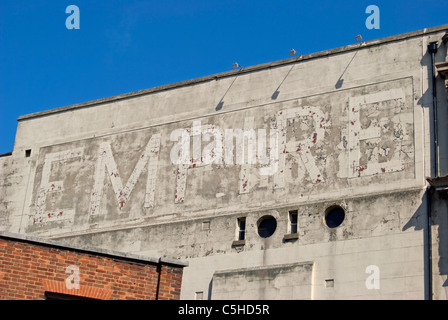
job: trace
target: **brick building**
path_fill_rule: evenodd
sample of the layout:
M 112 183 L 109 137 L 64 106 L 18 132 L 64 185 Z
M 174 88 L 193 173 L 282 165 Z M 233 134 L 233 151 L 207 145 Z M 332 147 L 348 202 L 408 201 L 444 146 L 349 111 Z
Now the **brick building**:
M 183 267 L 188 266 L 186 262 L 161 258 L 157 259 L 97 249 L 82 248 L 64 245 L 59 242 L 39 239 L 21 235 L 6 233 L 0 233 L 0 300 L 44 300 L 90 299 L 113 300 L 177 300 L 180 296 Z

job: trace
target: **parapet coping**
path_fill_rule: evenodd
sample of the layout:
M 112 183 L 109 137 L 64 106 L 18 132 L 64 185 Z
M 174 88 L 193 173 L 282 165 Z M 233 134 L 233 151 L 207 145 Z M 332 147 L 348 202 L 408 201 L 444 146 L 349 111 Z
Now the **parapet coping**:
M 197 78 L 164 85 L 132 92 L 122 94 L 71 105 L 38 112 L 20 116 L 17 120 L 20 121 L 35 118 L 92 106 L 144 95 L 196 84 L 206 82 L 239 74 L 243 74 L 270 68 L 318 58 L 368 47 L 374 46 L 405 39 L 448 30 L 448 24 L 438 26 L 392 36 L 381 38 L 360 43 L 356 43 L 341 47 L 304 55 L 276 61 L 242 68 Z
M 115 251 L 104 249 L 89 247 L 84 247 L 69 245 L 66 242 L 45 239 L 21 234 L 5 232 L 0 232 L 0 238 L 13 240 L 14 241 L 20 241 L 34 244 L 44 246 L 67 250 L 75 251 L 93 255 L 97 255 L 106 256 L 112 258 L 122 259 L 134 262 L 141 263 L 166 264 L 181 267 L 188 267 L 189 263 L 188 261 L 163 257 L 158 258 Z

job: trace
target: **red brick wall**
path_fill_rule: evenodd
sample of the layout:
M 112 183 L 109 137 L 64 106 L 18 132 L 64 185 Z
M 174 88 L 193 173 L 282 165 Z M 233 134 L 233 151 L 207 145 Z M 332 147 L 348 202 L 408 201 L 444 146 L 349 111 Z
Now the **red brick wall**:
M 178 300 L 180 297 L 180 293 L 183 270 L 180 268 L 171 266 L 163 265 L 161 267 L 158 298 L 160 300 Z
M 45 291 L 101 299 L 143 299 L 147 300 L 162 299 L 179 299 L 183 271 L 182 267 L 141 261 L 136 262 L 99 254 L 94 254 L 58 247 L 54 247 L 6 238 L 0 238 L 0 299 L 8 300 L 19 299 L 45 299 Z M 74 270 L 78 270 L 79 288 L 72 287 L 74 282 L 66 283 L 67 278 L 75 278 Z M 72 269 L 65 273 L 68 267 Z

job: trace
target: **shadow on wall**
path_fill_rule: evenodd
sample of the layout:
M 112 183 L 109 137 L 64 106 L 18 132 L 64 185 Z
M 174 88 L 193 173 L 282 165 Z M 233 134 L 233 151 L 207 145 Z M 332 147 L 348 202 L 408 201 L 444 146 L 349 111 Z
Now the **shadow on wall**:
M 347 65 L 337 81 L 335 85 L 336 90 L 337 89 L 340 89 L 342 86 L 344 81 L 343 77 L 345 73 L 349 67 L 352 62 L 359 51 L 360 50 L 356 50 L 356 51 Z
M 423 92 L 421 97 L 416 104 L 423 108 L 427 108 L 429 113 L 429 120 L 430 128 L 429 128 L 431 140 L 430 145 L 430 150 L 431 176 L 434 176 L 434 161 L 433 157 L 434 153 L 434 122 L 433 103 L 432 76 L 431 54 L 426 50 L 425 54 L 420 61 L 420 65 L 426 70 L 427 74 L 428 83 L 426 84 L 427 90 Z M 439 120 L 448 118 L 448 114 L 446 98 L 446 91 L 444 82 L 438 74 L 436 83 L 437 93 L 437 111 Z M 439 121 L 438 133 L 439 158 L 444 158 L 448 156 L 448 135 L 442 133 L 446 130 L 439 125 L 445 122 Z M 435 62 L 445 61 L 447 54 L 447 44 L 439 41 L 437 52 L 435 55 Z M 440 175 L 448 174 L 448 162 L 439 161 L 439 167 Z
M 437 237 L 434 242 L 435 242 L 435 246 L 432 248 L 437 248 L 438 252 L 439 260 L 437 265 L 438 269 L 440 275 L 448 276 L 448 217 L 447 218 L 448 210 L 448 197 L 442 196 L 436 192 L 433 192 L 432 197 L 433 201 L 431 213 L 432 218 L 431 223 L 433 225 L 437 225 L 438 227 Z M 448 298 L 448 277 L 447 277 L 442 285 L 444 289 L 445 293 L 445 297 Z
M 211 300 L 212 298 L 213 281 L 213 278 L 212 278 L 209 283 L 208 292 L 208 300 Z
M 227 94 L 233 85 L 237 78 L 243 68 L 242 69 L 241 67 L 235 75 L 231 83 L 220 100 L 215 108 L 215 111 L 220 111 L 223 107 L 224 103 L 224 99 Z
M 424 256 L 424 273 L 425 299 L 430 299 L 430 290 L 435 294 L 434 298 L 437 299 L 448 297 L 448 277 L 445 280 L 442 285 L 446 297 L 440 296 L 442 292 L 439 291 L 437 287 L 439 284 L 434 280 L 437 276 L 448 276 L 448 221 L 447 215 L 448 213 L 447 203 L 448 199 L 442 199 L 433 189 L 429 189 L 423 194 L 421 204 L 409 221 L 403 226 L 402 231 L 405 231 L 413 227 L 415 231 L 423 230 Z M 436 234 L 429 233 L 428 216 L 428 208 L 431 212 L 431 217 L 430 226 L 438 226 Z M 432 264 L 433 259 L 429 262 L 429 254 L 433 257 L 437 252 L 439 259 L 436 267 Z M 433 240 L 433 246 L 429 248 L 429 239 L 430 235 Z M 431 205 L 428 207 L 428 193 L 430 193 Z M 430 272 L 432 268 L 432 277 Z
M 276 100 L 278 97 L 280 93 L 280 88 L 296 64 L 295 62 L 288 71 L 285 76 L 276 89 L 271 96 L 272 101 L 273 100 Z
M 423 195 L 421 204 L 410 220 L 404 225 L 402 230 L 404 231 L 412 227 L 416 230 L 423 230 L 424 244 L 425 299 L 432 298 L 430 295 L 430 289 L 436 299 L 444 298 L 448 298 L 448 215 L 447 199 L 442 198 L 439 194 L 432 189 L 430 189 Z M 439 161 L 439 170 L 436 174 L 434 157 L 435 145 L 434 129 L 435 125 L 434 119 L 433 100 L 433 89 L 432 85 L 433 73 L 430 54 L 427 49 L 420 62 L 422 68 L 427 70 L 427 90 L 423 92 L 421 98 L 416 102 L 420 107 L 429 109 L 430 140 L 429 160 L 431 164 L 431 178 L 440 175 L 445 175 L 448 171 L 448 163 L 445 161 Z M 437 113 L 438 123 L 444 123 L 448 117 L 445 87 L 440 75 L 436 75 L 437 107 Z M 438 141 L 437 146 L 439 159 L 445 159 L 448 155 L 448 135 L 444 134 L 445 128 L 442 129 L 439 124 L 438 131 Z M 445 61 L 447 54 L 447 43 L 439 41 L 437 51 L 435 54 L 435 62 Z M 437 268 L 432 262 L 434 259 L 429 260 L 429 255 L 433 256 L 438 253 L 438 259 Z M 442 284 L 442 291 L 439 291 L 440 281 L 436 276 L 445 276 L 445 280 Z M 437 234 L 432 234 L 429 225 L 434 226 L 438 226 L 437 230 Z M 429 236 L 432 240 L 433 246 L 429 246 Z M 428 222 L 428 210 L 432 216 Z

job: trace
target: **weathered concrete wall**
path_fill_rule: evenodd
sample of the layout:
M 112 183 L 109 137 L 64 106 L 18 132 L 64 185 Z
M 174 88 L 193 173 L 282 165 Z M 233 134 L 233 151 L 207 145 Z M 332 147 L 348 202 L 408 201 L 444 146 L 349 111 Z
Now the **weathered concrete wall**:
M 312 271 L 313 263 L 307 262 L 293 264 L 286 265 L 241 269 L 215 272 L 213 279 L 213 292 L 212 299 L 216 300 L 235 299 L 277 300 L 282 299 L 311 299 L 312 277 Z
M 27 217 L 22 213 L 26 205 L 24 201 L 26 197 L 28 184 L 31 173 L 32 164 L 35 163 L 29 158 L 22 156 L 17 156 L 10 155 L 6 156 L 0 157 L 0 231 L 7 231 L 14 230 L 17 232 L 23 231 L 20 227 L 23 221 Z
M 1 226 L 4 230 L 67 240 L 77 243 L 148 255 L 159 255 L 190 260 L 190 266 L 184 270 L 182 297 L 192 299 L 196 292 L 203 292 L 205 297 L 213 297 L 213 275 L 221 270 L 243 269 L 284 265 L 311 261 L 313 265 L 309 298 L 424 298 L 427 293 L 426 222 L 425 178 L 433 173 L 430 71 L 430 58 L 427 52 L 428 42 L 441 40 L 448 26 L 400 36 L 217 75 L 165 87 L 41 113 L 20 118 L 13 156 L 0 159 L 3 166 L 0 176 L 5 194 L 1 204 Z M 433 249 L 435 298 L 445 298 L 446 251 Z M 432 244 L 436 248 L 446 241 L 446 204 L 441 201 L 435 209 Z M 333 230 L 325 224 L 325 209 L 336 204 L 345 209 L 345 221 Z M 277 229 L 270 238 L 261 238 L 257 232 L 257 222 L 263 215 L 271 215 L 277 220 Z M 288 226 L 288 215 L 290 210 L 298 210 L 298 235 L 292 239 L 284 239 Z M 368 289 L 366 268 L 373 265 L 380 269 L 380 289 Z M 235 247 L 237 218 L 246 217 L 246 237 L 244 245 Z M 440 135 L 440 175 L 448 172 L 445 161 L 448 152 L 446 135 Z M 446 60 L 446 44 L 441 42 L 436 58 Z M 446 108 L 446 91 L 440 91 L 439 109 Z M 441 111 L 439 123 L 446 123 L 447 111 Z M 25 157 L 25 150 L 32 150 L 30 157 Z
M 108 248 L 112 242 L 117 250 L 133 252 L 150 256 L 156 253 L 177 258 L 187 259 L 190 264 L 184 271 L 183 296 L 192 299 L 195 292 L 203 292 L 206 297 L 213 296 L 208 288 L 215 288 L 212 280 L 215 271 L 245 268 L 253 266 L 287 265 L 298 262 L 313 261 L 312 298 L 322 299 L 331 298 L 390 298 L 406 298 L 422 299 L 424 292 L 423 270 L 425 261 L 422 249 L 425 239 L 422 231 L 425 225 L 425 204 L 421 205 L 423 192 L 420 190 L 343 199 L 339 201 L 318 202 L 296 206 L 290 206 L 274 209 L 260 209 L 249 212 L 242 210 L 231 215 L 204 218 L 128 229 L 95 233 L 80 236 L 65 238 L 77 245 L 93 245 Z M 325 225 L 323 217 L 325 208 L 334 204 L 338 204 L 346 208 L 346 218 L 340 228 L 330 229 Z M 264 215 L 273 215 L 277 220 L 277 229 L 270 238 L 262 238 L 258 235 L 256 223 Z M 377 265 L 381 271 L 381 291 L 366 289 L 365 282 L 367 277 L 366 268 L 370 265 Z M 297 210 L 299 236 L 296 241 L 285 241 L 284 237 L 288 232 L 288 214 L 289 210 Z M 235 236 L 236 218 L 246 216 L 246 242 L 244 246 L 231 246 Z M 331 288 L 324 287 L 327 279 L 335 279 L 335 285 Z

